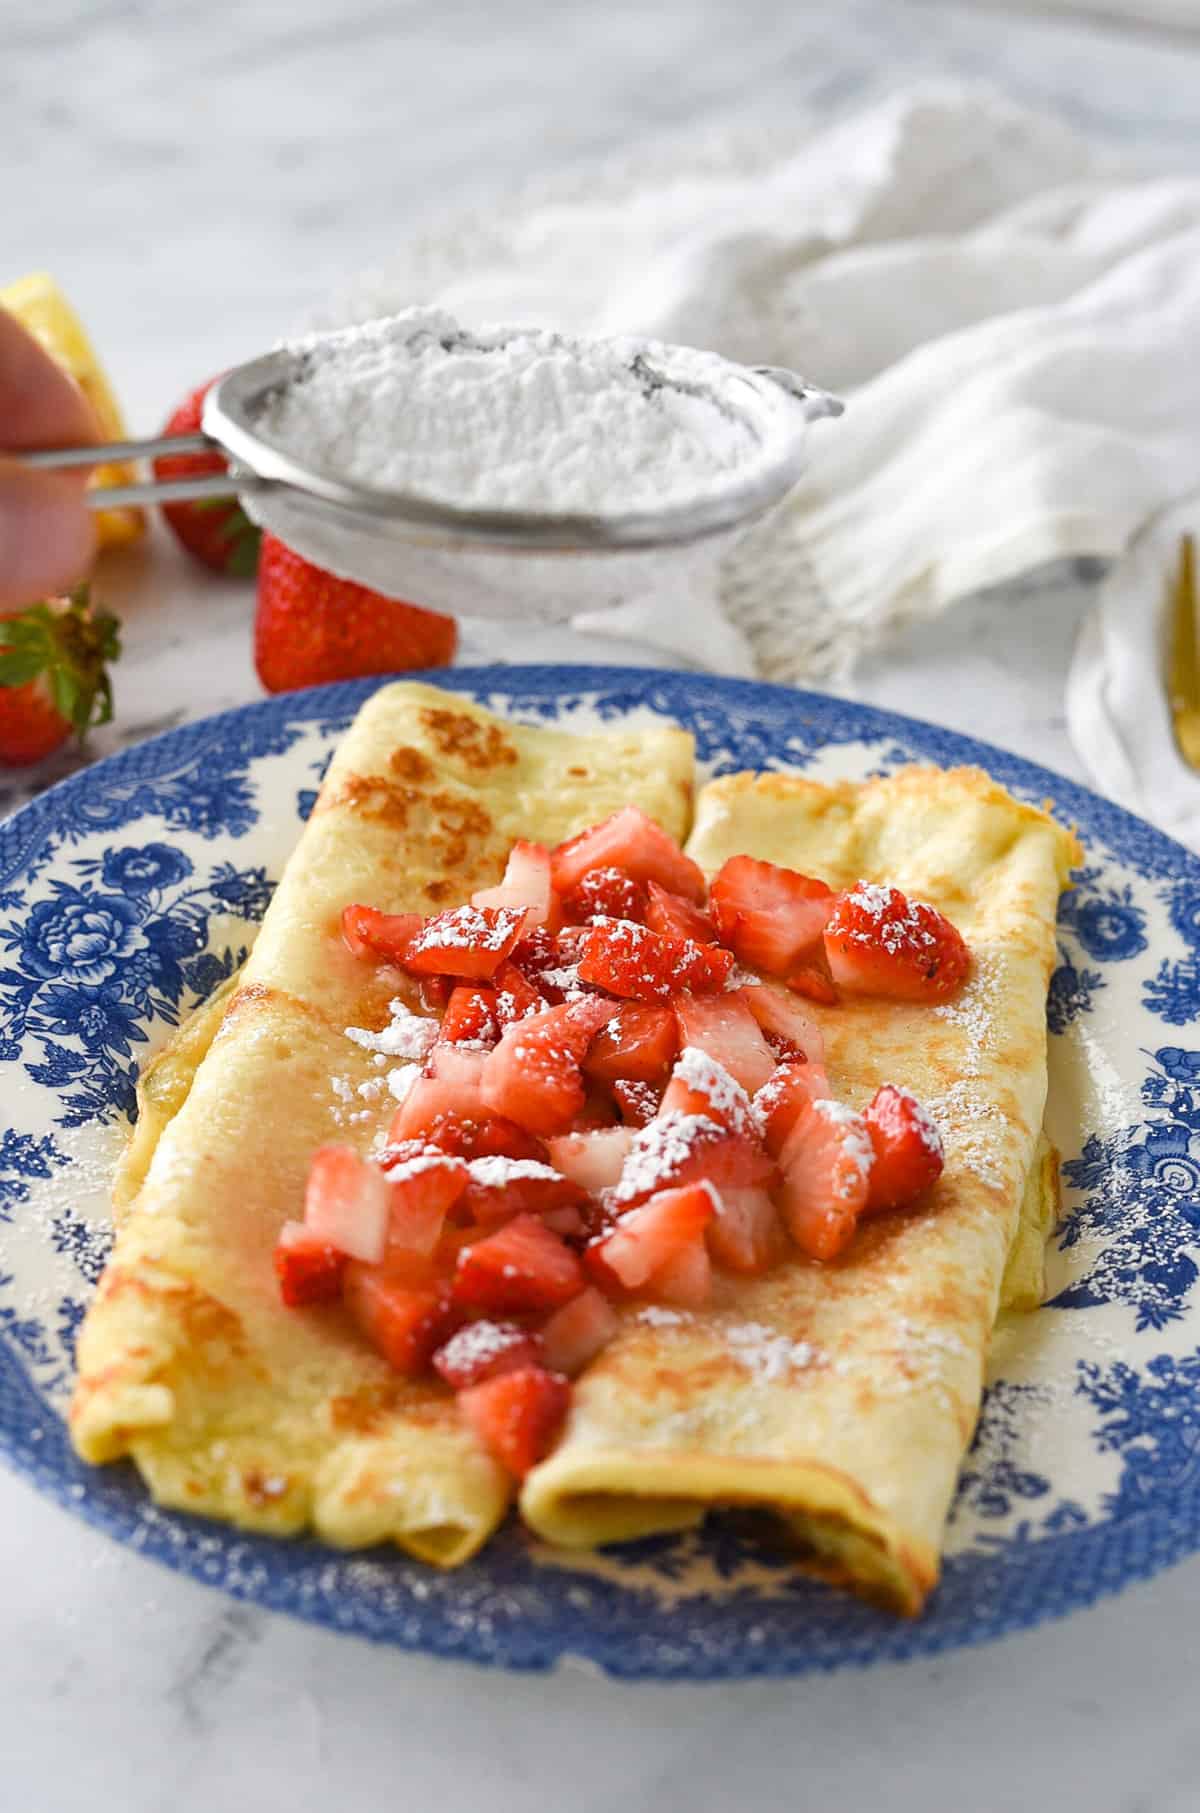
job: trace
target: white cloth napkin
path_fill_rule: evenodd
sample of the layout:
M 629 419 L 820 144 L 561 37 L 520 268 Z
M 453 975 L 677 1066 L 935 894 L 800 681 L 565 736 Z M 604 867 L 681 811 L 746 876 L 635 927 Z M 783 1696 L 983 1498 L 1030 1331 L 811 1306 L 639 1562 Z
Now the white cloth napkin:
M 1200 848 L 1200 777 L 1182 760 L 1175 742 L 1164 680 L 1168 651 L 1170 582 L 1178 567 L 1183 534 L 1190 533 L 1200 542 L 1200 497 L 1192 497 L 1167 508 L 1144 528 L 1106 578 L 1096 607 L 1079 636 L 1065 692 L 1069 734 L 1100 790 L 1131 810 L 1154 821 L 1187 845 Z
M 934 82 L 892 96 L 820 130 L 807 120 L 698 136 L 594 172 L 569 172 L 496 212 L 440 226 L 340 294 L 324 320 L 361 319 L 418 301 L 440 299 L 471 324 L 514 319 L 583 331 L 635 331 L 710 346 L 738 360 L 789 365 L 848 399 L 845 417 L 813 427 L 811 475 L 725 561 L 713 601 L 592 617 L 581 628 L 641 640 L 675 659 L 789 679 L 837 676 L 891 627 L 936 615 L 969 591 L 1000 586 L 1060 556 L 1118 556 L 1147 515 L 1200 479 L 1200 179 L 1152 176 L 986 89 Z

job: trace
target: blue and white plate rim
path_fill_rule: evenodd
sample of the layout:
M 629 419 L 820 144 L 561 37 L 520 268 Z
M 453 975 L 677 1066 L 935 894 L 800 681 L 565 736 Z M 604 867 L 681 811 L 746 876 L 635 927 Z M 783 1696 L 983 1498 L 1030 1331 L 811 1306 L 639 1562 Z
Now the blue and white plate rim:
M 546 1669 L 571 1656 L 623 1678 L 706 1679 L 789 1674 L 912 1657 L 993 1639 L 1089 1604 L 1200 1549 L 1200 1311 L 1189 1302 L 1199 1275 L 1200 1207 L 1189 1217 L 1190 1189 L 1200 1198 L 1200 1053 L 1152 1040 L 1200 1016 L 1200 860 L 1157 830 L 1067 779 L 998 748 L 923 722 L 845 700 L 755 682 L 645 668 L 495 666 L 418 676 L 533 721 L 569 720 L 578 709 L 612 720 L 646 709 L 695 729 L 701 758 L 718 767 L 808 766 L 832 753 L 840 772 L 866 772 L 907 759 L 979 764 L 1020 796 L 1045 801 L 1080 830 L 1089 854 L 1081 888 L 1068 898 L 1053 1006 L 1066 1036 L 1076 1020 L 1120 995 L 1124 1045 L 1129 1043 L 1131 982 L 1140 982 L 1138 1047 L 1145 1061 L 1142 1122 L 1109 1130 L 1065 1165 L 1077 1203 L 1060 1231 L 1061 1251 L 1088 1246 L 1096 1261 L 1069 1279 L 1059 1316 L 1128 1319 L 1129 1340 L 1100 1342 L 1075 1383 L 1109 1487 L 1093 1506 L 1024 1462 L 1021 1441 L 1039 1386 L 998 1380 L 984 1409 L 987 1440 L 963 1471 L 971 1541 L 948 1555 L 943 1584 L 920 1622 L 899 1622 L 798 1576 L 721 1519 L 694 1538 L 650 1540 L 597 1560 L 553 1557 L 509 1527 L 468 1568 L 443 1576 L 394 1555 L 345 1556 L 312 1541 L 283 1543 L 155 1508 L 126 1466 L 94 1471 L 74 1460 L 51 1391 L 35 1377 L 19 1286 L 0 1258 L 0 1451 L 42 1491 L 122 1543 L 237 1597 L 404 1648 L 523 1669 Z M 254 772 L 274 755 L 293 765 L 297 800 L 310 801 L 320 760 L 379 677 L 265 699 L 167 732 L 68 778 L 0 826 L 0 910 L 25 929 L 47 886 L 90 888 L 66 867 L 138 887 L 169 872 L 173 847 L 212 848 L 211 886 L 187 889 L 196 938 L 205 927 L 203 898 L 258 913 L 266 891 L 227 859 L 255 829 Z M 134 825 L 146 841 L 66 863 L 67 851 Z M 160 936 L 145 960 L 169 978 L 187 966 Z M 52 909 L 39 915 L 51 945 L 18 952 L 18 962 L 57 962 Z M 0 1193 L 12 1185 L 18 1211 L 24 1184 L 0 1151 Z M 179 942 L 177 903 L 147 925 Z M 71 992 L 60 981 L 20 973 L 59 1004 Z M 69 1100 L 70 1057 L 56 1099 Z

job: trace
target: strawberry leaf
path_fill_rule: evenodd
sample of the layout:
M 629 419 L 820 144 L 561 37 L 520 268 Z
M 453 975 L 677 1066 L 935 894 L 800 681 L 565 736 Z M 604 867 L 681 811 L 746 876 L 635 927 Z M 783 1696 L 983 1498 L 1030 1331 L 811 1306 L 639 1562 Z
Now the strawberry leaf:
M 0 621 L 0 686 L 15 687 L 43 679 L 55 709 L 81 738 L 91 726 L 112 720 L 112 692 L 106 664 L 120 653 L 119 624 L 115 617 L 101 607 L 92 605 L 87 586 L 80 586 L 65 599 L 39 602 L 17 615 Z

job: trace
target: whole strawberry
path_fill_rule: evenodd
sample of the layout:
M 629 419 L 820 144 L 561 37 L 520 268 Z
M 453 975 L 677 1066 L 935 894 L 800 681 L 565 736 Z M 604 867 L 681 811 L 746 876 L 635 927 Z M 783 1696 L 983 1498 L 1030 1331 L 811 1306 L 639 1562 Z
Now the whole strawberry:
M 218 571 L 236 577 L 253 577 L 258 562 L 260 531 L 246 515 L 235 496 L 212 498 L 162 504 L 163 514 L 181 544 L 202 563 Z M 224 472 L 228 464 L 220 453 L 165 455 L 153 460 L 154 475 L 161 481 Z M 193 434 L 200 430 L 203 399 L 217 379 L 213 378 L 192 392 L 173 413 L 163 428 L 164 435 Z
M 454 619 L 382 595 L 314 567 L 267 532 L 262 537 L 255 632 L 255 662 L 261 682 L 268 691 L 279 692 L 337 680 L 404 669 L 448 665 L 457 647 L 457 626 Z
M 16 615 L 0 619 L 0 763 L 15 766 L 31 765 L 54 752 L 74 733 L 82 738 L 89 728 L 112 718 L 112 692 L 106 664 L 120 653 L 118 619 L 90 603 L 86 586 L 68 596 L 37 603 Z

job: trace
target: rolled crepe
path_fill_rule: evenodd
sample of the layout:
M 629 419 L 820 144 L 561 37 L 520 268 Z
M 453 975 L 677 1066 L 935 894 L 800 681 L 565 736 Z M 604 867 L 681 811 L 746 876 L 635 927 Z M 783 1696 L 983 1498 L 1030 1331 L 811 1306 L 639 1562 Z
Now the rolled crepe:
M 721 778 L 700 792 L 689 851 L 709 874 L 738 852 L 796 867 L 841 889 L 861 880 L 893 883 L 944 911 L 973 951 L 971 978 L 953 1003 L 935 1008 L 864 997 L 813 1010 L 822 1023 L 834 1095 L 859 1108 L 883 1081 L 905 1085 L 927 1104 L 946 1141 L 946 1170 L 918 1209 L 865 1219 L 848 1251 L 832 1265 L 793 1256 L 761 1279 L 718 1274 L 713 1305 L 700 1312 L 626 1309 L 620 1333 L 577 1384 L 566 1432 L 554 1453 L 528 1476 L 520 1500 L 526 1522 L 552 1542 L 579 1547 L 695 1524 L 713 1506 L 754 1506 L 776 1515 L 813 1570 L 915 1613 L 937 1579 L 944 1521 L 978 1413 L 988 1344 L 1017 1231 L 1038 1227 L 1054 1167 L 1038 1146 L 1047 1084 L 1046 988 L 1054 957 L 1055 906 L 1079 847 L 1047 814 L 1018 803 L 979 771 L 908 768 L 883 779 L 827 786 L 783 774 Z M 1028 1244 L 1009 1289 L 1018 1302 L 1037 1286 Z
M 459 1419 L 452 1394 L 437 1382 L 399 1378 L 353 1327 L 340 1304 L 289 1312 L 279 1301 L 271 1255 L 281 1222 L 300 1213 L 311 1153 L 330 1139 L 367 1149 L 394 1109 L 368 1052 L 347 1038 L 346 1027 L 382 1028 L 397 978 L 352 958 L 338 936 L 341 907 L 358 900 L 389 910 L 442 910 L 497 879 L 514 838 L 557 841 L 630 801 L 639 804 L 677 838 L 688 828 L 693 778 L 692 737 L 669 727 L 583 736 L 514 726 L 441 689 L 396 683 L 368 701 L 339 749 L 236 987 L 193 1019 L 142 1086 L 142 1117 L 116 1181 L 117 1241 L 79 1338 L 79 1375 L 69 1419 L 76 1450 L 90 1462 L 131 1455 L 157 1501 L 281 1535 L 311 1526 L 336 1545 L 355 1546 L 391 1539 L 415 1555 L 450 1566 L 474 1553 L 503 1516 L 511 1493 L 505 1476 Z

